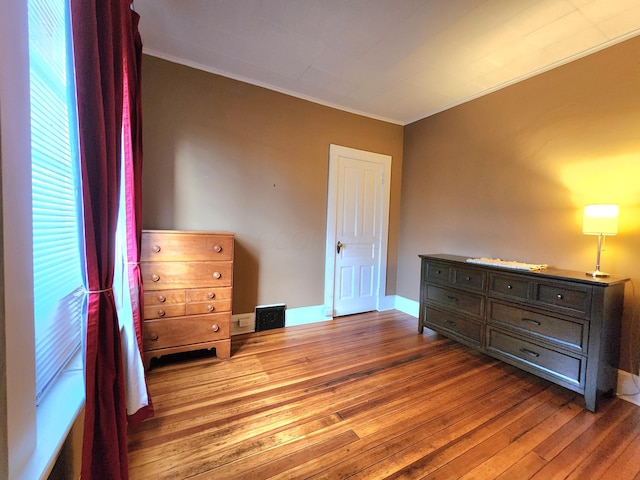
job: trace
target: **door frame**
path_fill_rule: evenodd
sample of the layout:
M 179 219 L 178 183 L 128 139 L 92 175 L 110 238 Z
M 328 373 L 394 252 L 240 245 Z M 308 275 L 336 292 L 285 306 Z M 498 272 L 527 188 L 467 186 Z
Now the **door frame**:
M 376 282 L 376 309 L 380 310 L 386 291 L 387 260 L 391 181 L 391 170 L 392 156 L 337 145 L 330 144 L 329 155 L 328 195 L 327 208 L 327 219 L 325 261 L 324 316 L 333 317 L 335 312 L 334 307 L 334 301 L 336 250 L 337 235 L 336 231 L 338 196 L 338 167 L 339 157 L 343 156 L 383 165 L 382 187 L 383 195 L 383 204 L 380 214 L 380 224 L 381 228 L 380 237 L 377 275 Z

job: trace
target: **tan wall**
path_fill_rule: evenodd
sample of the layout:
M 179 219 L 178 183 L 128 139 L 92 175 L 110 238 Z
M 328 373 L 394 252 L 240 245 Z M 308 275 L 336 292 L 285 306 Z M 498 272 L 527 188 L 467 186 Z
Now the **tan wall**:
M 591 203 L 620 203 L 620 235 L 608 238 L 602 260 L 602 270 L 631 277 L 640 289 L 640 61 L 640 41 L 639 37 L 410 125 L 405 130 L 397 289 L 397 294 L 418 301 L 419 253 L 452 253 L 471 256 L 487 256 L 537 263 L 547 263 L 557 267 L 586 271 L 595 267 L 596 238 L 581 234 L 582 206 Z M 633 313 L 633 287 L 627 287 L 622 344 L 622 367 L 637 374 L 640 357 L 639 324 Z
M 323 304 L 328 163 L 329 145 L 334 144 L 391 155 L 393 159 L 387 293 L 395 294 L 398 219 L 402 162 L 403 127 L 344 112 L 145 55 L 143 62 L 144 155 L 143 182 L 143 225 L 149 229 L 227 230 L 237 232 L 233 313 L 249 313 L 256 305 L 283 302 L 290 308 Z

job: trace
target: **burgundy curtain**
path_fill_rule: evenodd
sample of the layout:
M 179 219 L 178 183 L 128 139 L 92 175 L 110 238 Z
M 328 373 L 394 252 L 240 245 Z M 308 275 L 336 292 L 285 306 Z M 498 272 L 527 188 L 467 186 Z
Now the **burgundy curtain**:
M 113 281 L 121 160 L 123 97 L 123 59 L 127 52 L 125 42 L 131 31 L 132 14 L 128 1 L 116 0 L 71 0 L 71 11 L 75 64 L 85 232 L 85 246 L 88 298 L 85 355 L 86 399 L 81 475 L 83 479 L 128 479 L 128 466 L 124 380 L 119 328 L 113 292 Z
M 123 135 L 124 143 L 123 162 L 126 197 L 126 225 L 128 273 L 133 320 L 139 352 L 143 351 L 142 329 L 143 323 L 143 292 L 140 265 L 140 257 L 142 222 L 142 122 L 141 77 L 142 44 L 138 29 L 139 15 L 131 10 L 132 20 L 126 45 L 127 53 L 124 64 L 124 102 Z M 136 412 L 129 412 L 128 420 L 131 425 L 153 416 L 153 409 L 150 396 L 147 389 L 148 405 L 141 405 Z M 145 383 L 142 377 L 140 383 Z

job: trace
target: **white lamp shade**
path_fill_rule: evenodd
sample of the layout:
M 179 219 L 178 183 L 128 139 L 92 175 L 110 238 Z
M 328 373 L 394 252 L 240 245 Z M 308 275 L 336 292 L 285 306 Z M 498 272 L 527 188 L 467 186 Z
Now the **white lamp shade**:
M 616 235 L 618 231 L 618 222 L 619 206 L 612 204 L 597 204 L 595 205 L 588 205 L 584 207 L 583 228 L 583 234 L 590 235 Z

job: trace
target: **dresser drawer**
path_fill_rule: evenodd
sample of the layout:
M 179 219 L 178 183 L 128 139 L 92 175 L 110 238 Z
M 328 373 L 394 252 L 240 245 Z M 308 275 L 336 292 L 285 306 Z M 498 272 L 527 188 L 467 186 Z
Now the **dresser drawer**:
M 207 302 L 213 300 L 231 300 L 232 296 L 232 287 L 222 287 L 219 288 L 190 289 L 186 291 L 187 303 L 199 302 Z
M 424 267 L 424 279 L 428 281 L 433 282 L 440 283 L 445 285 L 450 283 L 451 273 L 453 269 L 452 267 L 448 265 L 435 262 L 425 262 Z
M 186 296 L 184 290 L 166 290 L 161 292 L 152 292 L 144 294 L 144 302 L 145 308 L 156 305 L 163 305 L 170 304 L 185 303 Z
M 433 308 L 425 307 L 425 312 L 424 317 L 426 327 L 432 327 L 438 331 L 442 329 L 464 338 L 476 345 L 480 344 L 482 337 L 482 327 L 480 324 L 468 319 L 456 316 L 449 312 L 444 312 Z
M 424 299 L 445 308 L 452 310 L 472 315 L 478 318 L 482 317 L 484 306 L 484 297 L 471 293 L 450 289 L 440 287 L 432 285 L 428 285 L 425 292 L 426 298 Z
M 485 288 L 487 276 L 485 271 L 473 268 L 457 267 L 453 269 L 453 273 L 451 281 L 455 285 L 461 288 L 483 292 Z
M 185 304 L 184 303 L 180 304 L 176 304 L 160 305 L 149 306 L 145 305 L 144 312 L 144 320 L 149 319 L 164 318 L 181 316 L 185 315 Z
M 531 282 L 526 279 L 503 274 L 489 273 L 489 295 L 517 300 L 523 299 L 525 300 L 530 298 L 530 288 Z
M 525 366 L 540 374 L 553 377 L 566 383 L 574 388 L 583 388 L 585 379 L 585 358 L 562 353 L 556 351 L 525 340 L 496 329 L 487 325 L 487 336 L 486 347 L 488 351 L 521 366 Z
M 194 288 L 204 287 L 232 286 L 232 265 L 228 262 L 148 262 L 142 264 L 142 278 L 145 291 L 195 287 Z
M 198 261 L 203 260 L 228 261 L 233 259 L 233 236 L 229 235 L 202 234 L 191 232 L 146 231 L 142 237 L 141 252 L 141 261 Z
M 221 300 L 219 301 L 212 301 L 206 302 L 190 303 L 186 304 L 186 315 L 203 314 L 217 312 L 224 312 L 231 311 L 231 300 Z
M 540 283 L 536 284 L 535 299 L 540 305 L 544 305 L 552 308 L 555 310 L 579 316 L 586 319 L 590 314 L 591 298 L 591 287 L 584 285 L 567 283 L 559 282 Z
M 229 338 L 230 334 L 230 313 L 223 313 L 219 314 L 201 315 L 186 317 L 181 317 L 158 320 L 148 320 L 144 322 L 144 335 L 143 342 L 145 351 L 173 347 L 177 345 L 188 345 Z
M 525 309 L 489 300 L 488 322 L 514 328 L 524 333 L 534 335 L 555 343 L 564 348 L 571 348 L 580 353 L 586 353 L 589 327 L 589 323 L 576 319 L 564 319 Z

